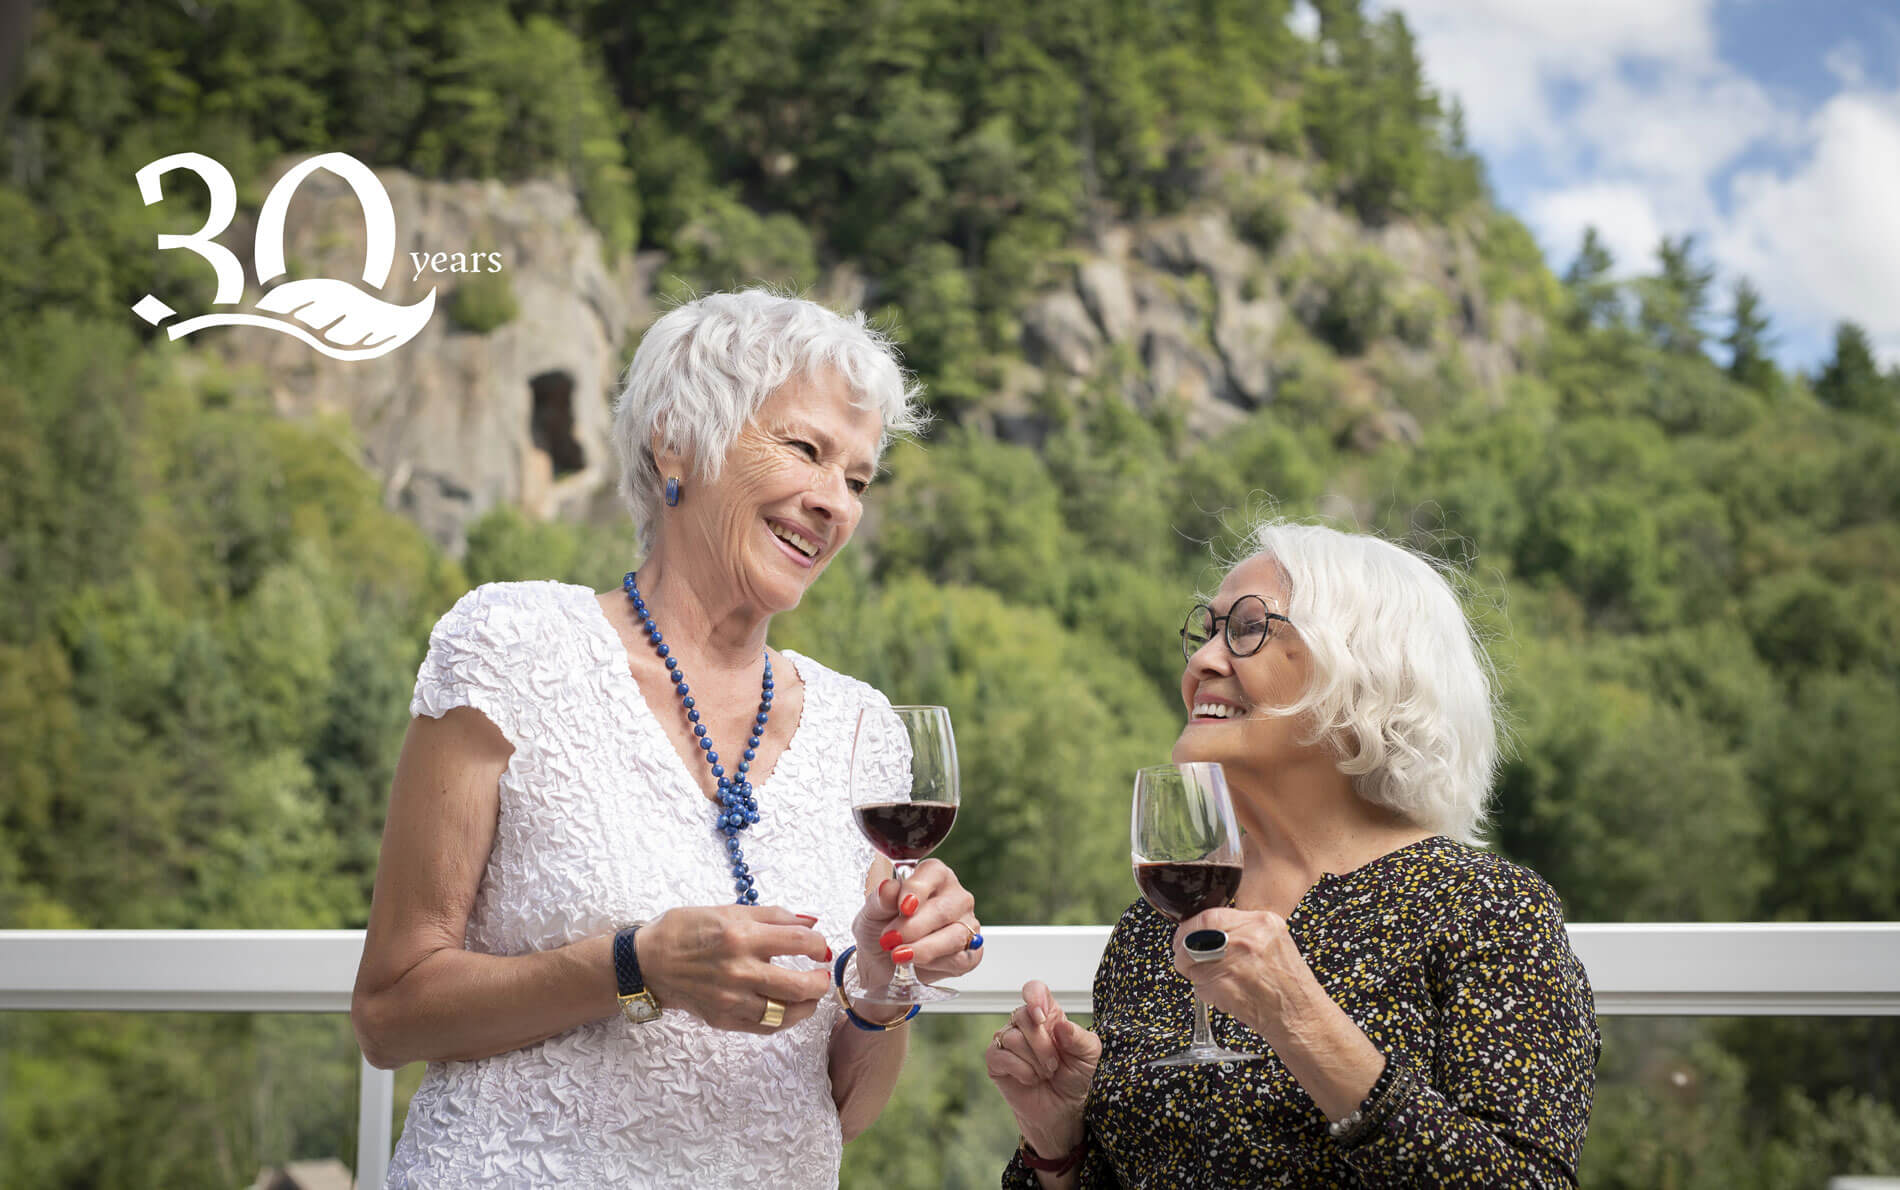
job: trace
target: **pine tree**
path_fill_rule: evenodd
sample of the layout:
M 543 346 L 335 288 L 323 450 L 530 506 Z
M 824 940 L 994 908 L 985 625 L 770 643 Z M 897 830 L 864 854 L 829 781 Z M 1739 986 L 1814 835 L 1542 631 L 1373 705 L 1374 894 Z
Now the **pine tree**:
M 1895 385 L 1891 376 L 1883 377 L 1876 362 L 1869 337 L 1864 328 L 1853 321 L 1839 323 L 1836 329 L 1834 354 L 1814 381 L 1815 394 L 1825 404 L 1843 411 L 1876 415 L 1892 414 L 1896 405 Z
M 1639 317 L 1643 330 L 1664 350 L 1684 355 L 1701 354 L 1704 343 L 1702 324 L 1708 312 L 1709 291 L 1714 279 L 1714 268 L 1695 260 L 1695 236 L 1686 234 L 1679 238 L 1663 237 L 1657 248 L 1658 275 L 1641 281 Z
M 1586 228 L 1576 257 L 1563 277 L 1574 301 L 1572 321 L 1577 328 L 1606 325 L 1618 321 L 1620 299 L 1615 282 L 1611 278 L 1615 259 L 1593 226 Z
M 1468 134 L 1466 113 L 1460 98 L 1454 96 L 1450 99 L 1445 116 L 1445 136 L 1447 149 L 1456 156 L 1470 155 L 1471 151 Z
M 1779 388 L 1781 376 L 1769 353 L 1775 337 L 1770 333 L 1770 320 L 1762 308 L 1761 294 L 1746 277 L 1736 280 L 1732 291 L 1731 328 L 1722 341 L 1731 355 L 1727 371 L 1732 379 L 1759 392 L 1770 393 Z

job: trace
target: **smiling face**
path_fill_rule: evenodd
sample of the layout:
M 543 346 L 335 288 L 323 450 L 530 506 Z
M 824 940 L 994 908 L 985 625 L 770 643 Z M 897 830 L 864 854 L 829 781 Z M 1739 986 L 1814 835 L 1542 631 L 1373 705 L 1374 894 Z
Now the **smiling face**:
M 662 523 L 671 545 L 686 546 L 695 571 L 710 568 L 713 580 L 730 584 L 746 604 L 770 614 L 795 608 L 807 588 L 851 538 L 862 516 L 861 496 L 874 476 L 882 424 L 879 412 L 854 405 L 849 387 L 832 372 L 794 378 L 771 394 L 732 444 L 716 482 L 688 481 L 680 506 L 663 511 Z M 694 475 L 684 459 L 655 452 L 662 475 Z
M 1266 643 L 1251 656 L 1235 659 L 1219 629 L 1187 661 L 1182 678 L 1182 700 L 1189 717 L 1173 749 L 1173 762 L 1208 761 L 1222 763 L 1231 784 L 1246 782 L 1250 775 L 1264 775 L 1291 765 L 1331 759 L 1321 744 L 1303 744 L 1304 717 L 1296 719 L 1272 710 L 1298 702 L 1312 676 L 1312 661 L 1300 638 L 1284 621 L 1274 620 Z M 1210 603 L 1214 616 L 1226 616 L 1242 596 L 1257 595 L 1270 611 L 1284 614 L 1288 602 L 1285 580 L 1274 560 L 1263 555 L 1248 559 L 1230 573 Z M 1251 624 L 1235 627 L 1236 638 Z

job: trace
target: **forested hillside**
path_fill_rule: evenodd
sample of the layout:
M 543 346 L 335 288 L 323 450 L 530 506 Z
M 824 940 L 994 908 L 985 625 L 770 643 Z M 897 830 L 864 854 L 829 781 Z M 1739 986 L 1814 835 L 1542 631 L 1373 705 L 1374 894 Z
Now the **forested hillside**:
M 663 252 L 662 295 L 763 279 L 806 288 L 848 274 L 900 338 L 940 417 L 928 440 L 894 449 L 861 539 L 773 638 L 957 719 L 968 803 L 946 848 L 991 922 L 1109 922 L 1135 894 L 1124 850 L 1131 769 L 1164 757 L 1179 725 L 1177 627 L 1218 546 L 1263 506 L 1370 527 L 1454 561 L 1498 663 L 1513 744 L 1496 796 L 1494 845 L 1549 877 L 1573 921 L 1900 919 L 1900 382 L 1849 323 L 1813 376 L 1779 369 L 1760 296 L 1742 278 L 1716 278 L 1689 239 L 1664 240 L 1652 261 L 1613 262 L 1592 237 L 1556 277 L 1519 223 L 1493 207 L 1455 110 L 1429 91 L 1403 21 L 1322 0 L 1316 40 L 1291 31 L 1287 0 L 784 2 L 614 4 L 590 0 L 133 5 L 67 0 L 38 13 L 0 144 L 0 676 L 0 927 L 360 927 L 410 686 L 431 622 L 474 582 L 550 576 L 606 587 L 638 557 L 627 529 L 491 512 L 452 558 L 388 505 L 346 421 L 277 417 L 266 378 L 149 331 L 126 308 L 146 291 L 208 301 L 206 269 L 154 240 L 177 224 L 142 204 L 132 174 L 156 156 L 192 149 L 223 161 L 252 209 L 271 161 L 331 149 L 428 178 L 562 179 L 613 252 Z M 0 1187 L 238 1186 L 287 1157 L 354 1153 L 353 1050 L 336 1021 L 0 1014 Z M 1588 1188 L 1822 1188 L 1831 1173 L 1900 1173 L 1900 1032 L 1891 1021 L 1611 1021 L 1583 1175 Z M 1284 306 L 1252 392 L 1183 392 L 1141 342 L 1103 338 L 1077 367 L 1036 357 L 1024 313 L 1069 285 L 1115 231 L 1208 214 L 1258 253 L 1259 267 L 1231 285 L 1188 258 L 1168 273 L 1192 342 L 1219 344 L 1228 301 Z M 980 1068 L 991 1021 L 939 1015 L 921 1022 L 904 1083 L 882 1122 L 847 1151 L 846 1185 L 991 1186 L 1016 1136 Z M 1398 229 L 1470 248 L 1464 309 L 1379 249 Z M 474 335 L 510 317 L 476 292 L 460 316 Z M 1354 233 L 1342 241 L 1302 238 L 1313 210 Z M 1510 325 L 1507 368 L 1475 366 Z

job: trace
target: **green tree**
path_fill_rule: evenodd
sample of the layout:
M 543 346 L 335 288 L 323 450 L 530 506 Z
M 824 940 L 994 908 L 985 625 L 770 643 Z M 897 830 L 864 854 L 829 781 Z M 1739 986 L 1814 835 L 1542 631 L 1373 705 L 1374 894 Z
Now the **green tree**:
M 1900 917 L 1900 863 L 1886 843 L 1900 827 L 1900 796 L 1896 796 L 1890 778 L 1900 764 L 1900 745 L 1890 727 L 1900 709 L 1900 691 L 1892 677 L 1854 671 L 1816 676 L 1805 683 L 1782 715 L 1761 734 L 1752 750 L 1752 771 L 1774 837 L 1778 840 L 1776 873 L 1763 893 L 1762 912 L 1773 919 L 1892 920 Z
M 1761 294 L 1747 278 L 1739 278 L 1732 289 L 1731 327 L 1723 342 L 1729 353 L 1728 375 L 1738 383 L 1765 394 L 1777 393 L 1781 385 L 1781 375 L 1770 354 L 1774 339 L 1770 331 L 1771 322 L 1763 309 Z
M 1577 254 L 1564 277 L 1564 283 L 1571 295 L 1573 326 L 1579 329 L 1616 322 L 1620 312 L 1620 297 L 1612 275 L 1614 258 L 1594 227 L 1587 227 Z
M 984 349 L 977 280 L 959 263 L 956 251 L 944 242 L 924 244 L 893 276 L 896 304 L 886 309 L 883 319 L 900 338 L 905 362 L 924 381 L 932 405 L 953 415 L 976 404 L 986 390 L 983 374 Z
M 1743 760 L 1700 721 L 1632 687 L 1589 680 L 1586 669 L 1560 648 L 1519 651 L 1520 669 L 1510 689 L 1520 753 L 1506 765 L 1498 785 L 1498 843 L 1542 873 L 1565 899 L 1567 915 L 1578 921 L 1733 920 L 1747 917 L 1768 874 L 1758 851 L 1764 828 L 1761 812 L 1748 793 Z M 1694 882 L 1674 878 L 1678 858 L 1696 850 L 1724 855 L 1726 862 Z
M 1063 524 L 1059 492 L 1038 457 L 1029 448 L 998 443 L 955 429 L 928 446 L 905 445 L 892 453 L 890 481 L 882 484 L 878 553 L 879 577 L 893 577 L 908 572 L 925 573 L 940 582 L 975 585 L 1012 593 L 1013 599 L 1030 606 L 1058 605 L 1065 596 L 1067 563 L 1073 543 Z
M 1884 417 L 1892 416 L 1897 399 L 1892 379 L 1881 374 L 1874 356 L 1871 342 L 1864 328 L 1853 322 L 1842 322 L 1836 328 L 1833 354 L 1813 381 L 1816 396 L 1830 407 L 1847 412 Z
M 1714 268 L 1697 259 L 1695 236 L 1688 234 L 1675 238 L 1664 236 L 1657 248 L 1658 274 L 1638 282 L 1639 323 L 1645 333 L 1667 353 L 1700 356 L 1705 340 L 1704 322 L 1708 314 L 1709 292 L 1714 280 Z
M 1321 37 L 1334 59 L 1315 66 L 1302 92 L 1303 117 L 1308 134 L 1336 180 L 1340 198 L 1365 220 L 1376 222 L 1408 210 L 1431 209 L 1437 162 L 1431 131 L 1441 126 L 1442 114 L 1436 97 L 1426 84 L 1411 28 L 1397 11 L 1367 22 L 1354 4 L 1321 5 Z

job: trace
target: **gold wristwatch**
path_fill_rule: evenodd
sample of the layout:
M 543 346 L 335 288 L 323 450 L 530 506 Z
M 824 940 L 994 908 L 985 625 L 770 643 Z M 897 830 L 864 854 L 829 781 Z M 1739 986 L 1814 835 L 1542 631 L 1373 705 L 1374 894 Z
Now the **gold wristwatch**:
M 643 1024 L 658 1020 L 662 1013 L 661 1005 L 645 985 L 640 971 L 635 944 L 636 932 L 648 922 L 636 921 L 619 927 L 613 939 L 612 952 L 618 991 L 618 1000 L 623 1014 L 632 1024 Z

